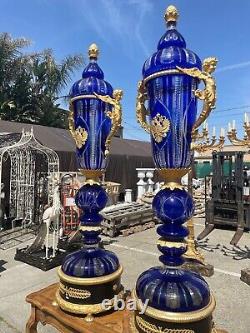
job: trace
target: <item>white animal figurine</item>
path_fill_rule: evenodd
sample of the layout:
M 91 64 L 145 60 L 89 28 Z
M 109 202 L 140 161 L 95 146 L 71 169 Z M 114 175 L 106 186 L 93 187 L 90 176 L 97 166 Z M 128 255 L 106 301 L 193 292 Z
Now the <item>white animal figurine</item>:
M 56 186 L 54 190 L 52 202 L 53 202 L 52 206 L 47 205 L 44 207 L 46 207 L 42 217 L 43 223 L 46 223 L 47 230 L 46 237 L 46 246 L 45 244 L 46 250 L 46 259 L 48 258 L 49 238 L 49 229 L 52 222 L 54 223 L 53 240 L 53 256 L 55 256 L 55 228 L 58 232 L 59 230 L 59 217 L 61 209 L 60 195 L 59 186 Z

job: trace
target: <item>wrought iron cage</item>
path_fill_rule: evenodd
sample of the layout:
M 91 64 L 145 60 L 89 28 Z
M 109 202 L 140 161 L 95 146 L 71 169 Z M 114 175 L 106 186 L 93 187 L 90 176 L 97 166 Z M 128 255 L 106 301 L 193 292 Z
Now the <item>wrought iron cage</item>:
M 12 219 L 17 220 L 22 220 L 22 227 L 34 223 L 35 203 L 37 193 L 36 189 L 37 175 L 38 172 L 43 171 L 48 175 L 46 181 L 47 193 L 46 198 L 48 204 L 51 201 L 54 188 L 56 185 L 55 179 L 59 179 L 59 158 L 56 152 L 38 142 L 35 138 L 32 127 L 31 130 L 26 132 L 23 130 L 19 141 L 15 141 L 16 138 L 10 140 L 9 136 L 1 135 L 9 140 L 1 140 L 0 153 L 0 179 L 2 182 L 3 164 L 8 158 L 10 161 L 10 168 L 9 201 L 9 214 Z M 42 163 L 45 167 L 45 170 L 41 170 Z M 1 203 L 1 196 L 0 198 L 0 205 Z

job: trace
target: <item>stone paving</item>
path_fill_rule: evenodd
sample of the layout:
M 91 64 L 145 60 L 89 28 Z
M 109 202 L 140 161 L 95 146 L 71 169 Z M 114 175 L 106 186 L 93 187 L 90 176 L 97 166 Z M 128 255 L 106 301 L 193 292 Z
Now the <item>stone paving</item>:
M 242 268 L 250 267 L 249 253 L 245 250 L 245 246 L 250 245 L 250 238 L 249 233 L 245 233 L 239 243 L 242 253 L 238 255 L 238 260 L 234 260 L 232 257 L 223 255 L 222 247 L 225 246 L 232 248 L 229 244 L 233 234 L 232 230 L 215 229 L 208 237 L 207 245 L 203 251 L 207 262 L 215 266 L 215 274 L 207 280 L 216 297 L 217 305 L 214 317 L 217 326 L 228 330 L 229 333 L 250 333 L 250 287 L 240 280 L 240 272 Z M 14 261 L 15 248 L 0 251 L 0 333 L 25 333 L 25 324 L 29 316 L 30 308 L 29 304 L 25 303 L 25 296 L 30 293 L 38 290 L 52 283 L 57 281 L 56 269 L 45 272 L 20 262 Z M 106 247 L 117 253 L 124 267 L 123 282 L 126 288 L 130 289 L 134 286 L 136 279 L 141 272 L 150 267 L 158 264 L 158 252 L 156 246 L 157 235 L 154 228 L 145 231 L 125 237 L 114 238 Z M 196 235 L 204 228 L 204 219 L 195 219 Z M 53 333 L 58 332 L 53 328 L 39 325 L 38 332 L 45 333 Z M 245 255 L 249 259 L 243 259 Z M 108 244 L 110 240 L 106 238 Z

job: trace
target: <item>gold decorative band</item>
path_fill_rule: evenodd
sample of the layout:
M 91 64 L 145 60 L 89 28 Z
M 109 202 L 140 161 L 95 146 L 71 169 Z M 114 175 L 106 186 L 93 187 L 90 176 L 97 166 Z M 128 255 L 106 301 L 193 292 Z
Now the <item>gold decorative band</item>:
M 188 168 L 172 169 L 174 168 L 166 168 L 164 169 L 157 169 L 157 170 L 159 174 L 164 180 L 164 186 L 163 184 L 162 188 L 170 188 L 172 191 L 174 188 L 178 188 L 183 189 L 183 187 L 181 184 L 181 178 L 188 173 L 190 169 Z
M 148 316 L 159 320 L 172 322 L 179 323 L 186 323 L 201 320 L 211 315 L 216 305 L 215 299 L 213 295 L 211 295 L 209 304 L 205 307 L 199 310 L 194 311 L 190 312 L 182 312 L 175 313 L 177 312 L 172 312 L 162 311 L 148 306 L 145 312 L 146 315 Z M 133 289 L 132 295 L 135 300 L 138 300 L 135 289 L 134 291 Z M 140 303 L 136 301 L 137 305 L 137 310 L 141 311 Z
M 160 71 L 151 75 L 150 75 L 143 80 L 144 84 L 150 80 L 158 77 L 164 75 L 179 74 L 183 74 L 180 70 L 176 69 L 169 69 L 171 70 L 166 70 Z
M 85 98 L 90 98 L 97 99 L 97 96 L 93 94 L 94 95 L 89 94 L 91 95 L 81 95 L 71 98 L 71 100 L 69 101 L 73 102 L 73 101 Z
M 60 267 L 58 271 L 58 275 L 60 279 L 61 280 L 68 283 L 79 285 L 97 285 L 109 282 L 114 280 L 120 277 L 123 271 L 123 267 L 120 265 L 117 271 L 116 271 L 111 274 L 103 276 L 90 278 L 73 277 L 65 274 Z
M 186 247 L 187 245 L 187 243 L 185 242 L 175 242 L 167 241 L 160 239 L 157 241 L 157 245 L 160 245 L 162 247 L 177 248 Z
M 165 179 L 171 179 L 171 181 L 176 181 L 180 179 L 189 172 L 190 168 L 165 168 L 161 169 L 157 169 L 158 173 Z
M 106 311 L 108 310 L 103 307 L 102 303 L 92 304 L 83 305 L 81 304 L 76 304 L 66 301 L 60 296 L 59 291 L 57 291 L 56 294 L 56 300 L 61 309 L 65 310 L 63 311 L 68 311 L 72 313 L 79 314 L 94 314 Z M 114 299 L 111 299 L 110 302 L 113 306 L 114 300 Z M 118 297 L 122 298 L 122 295 L 119 294 Z
M 79 226 L 78 230 L 79 229 L 81 231 L 101 231 L 102 229 L 102 227 L 98 226 Z
M 66 299 L 67 298 L 72 297 L 70 298 L 82 299 L 86 299 L 90 297 L 91 295 L 90 291 L 86 290 L 79 289 L 65 286 L 64 284 L 60 282 L 59 287 L 61 293 L 65 294 Z
M 161 190 L 162 189 L 168 188 L 172 190 L 177 189 L 184 189 L 184 186 L 182 184 L 175 182 L 169 182 L 165 183 L 165 184 L 161 186 Z
M 104 169 L 98 169 L 94 170 L 88 169 L 79 169 L 80 172 L 88 179 L 99 179 L 105 171 Z
M 95 99 L 101 99 L 98 97 L 103 95 L 94 94 L 90 94 L 88 95 L 81 95 L 74 97 L 70 99 L 70 102 L 72 102 L 76 100 L 87 98 L 88 99 L 92 98 Z
M 168 328 L 163 329 L 162 327 L 157 327 L 154 325 L 143 320 L 142 318 L 138 317 L 137 318 L 139 318 L 144 322 L 143 324 L 144 328 L 140 327 L 138 323 L 138 320 L 136 319 L 137 321 L 138 326 L 146 333 L 191 333 L 195 332 L 193 330 L 185 329 L 166 329 Z M 130 329 L 132 333 L 139 333 L 135 325 L 135 317 L 133 314 L 130 318 Z M 222 329 L 219 329 L 214 327 L 211 333 L 228 333 L 228 332 Z M 146 329 L 146 331 L 143 330 Z
M 86 178 L 86 182 L 85 180 L 84 184 L 88 184 L 92 185 L 95 184 L 99 184 L 100 182 L 100 178 L 105 171 L 104 169 L 91 170 L 89 169 L 79 169 L 79 170 Z
M 159 326 L 157 326 L 148 322 L 142 318 L 138 316 L 136 316 L 135 319 L 138 326 L 143 332 L 148 333 L 196 333 L 192 330 L 188 329 L 173 329 L 163 328 Z
M 133 333 L 139 333 L 139 331 L 137 329 L 135 325 L 135 320 L 134 315 L 133 313 L 130 317 L 129 322 L 130 331 Z

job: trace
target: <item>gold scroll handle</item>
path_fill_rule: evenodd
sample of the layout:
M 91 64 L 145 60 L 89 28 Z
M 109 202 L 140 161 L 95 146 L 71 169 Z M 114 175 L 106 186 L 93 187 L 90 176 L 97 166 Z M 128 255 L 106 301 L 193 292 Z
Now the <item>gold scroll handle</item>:
M 137 90 L 136 109 L 136 113 L 137 121 L 146 132 L 150 133 L 150 124 L 147 123 L 147 120 L 148 112 L 145 106 L 145 101 L 147 100 L 147 96 L 145 86 L 142 80 L 138 82 Z
M 88 137 L 88 133 L 86 130 L 86 129 L 80 127 L 76 128 L 75 127 L 74 115 L 73 108 L 73 104 L 71 100 L 70 102 L 70 109 L 68 119 L 69 130 L 73 138 L 78 149 L 80 149 L 84 146 L 86 141 Z
M 95 96 L 99 99 L 113 106 L 113 110 L 112 111 L 108 111 L 106 112 L 106 116 L 110 118 L 112 123 L 112 126 L 109 134 L 106 140 L 105 145 L 105 156 L 107 156 L 108 155 L 110 151 L 111 139 L 115 134 L 120 127 L 121 127 L 122 115 L 122 111 L 121 100 L 123 96 L 123 91 L 119 89 L 117 89 L 113 91 L 113 97 L 108 96 L 110 95 L 105 95 L 105 96 L 94 93 Z
M 205 86 L 203 90 L 198 89 L 194 91 L 194 94 L 198 99 L 203 100 L 203 107 L 201 112 L 193 127 L 193 135 L 197 131 L 198 127 L 207 119 L 211 111 L 215 108 L 216 98 L 216 87 L 215 78 L 211 75 L 215 71 L 218 60 L 214 57 L 210 57 L 204 59 L 202 66 L 202 71 L 195 67 L 193 68 L 182 68 L 177 66 L 177 68 L 180 72 L 203 81 Z
M 151 134 L 157 143 L 160 143 L 167 134 L 170 128 L 170 123 L 168 119 L 164 116 L 157 113 L 156 116 L 151 119 L 151 123 L 149 125 L 147 122 L 148 111 L 146 110 L 145 103 L 146 99 L 147 101 L 147 96 L 145 86 L 143 82 L 144 81 L 139 81 L 138 84 L 138 91 L 136 103 L 136 112 L 137 120 L 138 122 L 145 131 Z
M 183 73 L 203 81 L 205 86 L 203 90 L 198 89 L 194 91 L 194 95 L 199 99 L 204 101 L 202 110 L 200 114 L 193 127 L 193 134 L 197 131 L 198 127 L 207 119 L 211 111 L 215 108 L 216 98 L 216 85 L 215 80 L 212 74 L 215 71 L 218 60 L 214 57 L 210 57 L 203 60 L 202 71 L 195 67 L 193 68 L 183 68 L 176 66 L 177 70 L 175 73 Z M 150 125 L 147 121 L 148 112 L 145 106 L 145 103 L 147 99 L 147 95 L 145 85 L 143 81 L 138 81 L 138 91 L 136 103 L 136 110 L 137 120 L 141 126 L 146 132 L 151 133 L 157 142 L 161 142 L 163 137 L 165 136 L 169 130 L 169 120 L 162 116 L 161 115 L 162 119 L 155 119 L 158 115 L 152 119 Z M 168 73 L 171 74 L 172 70 Z

